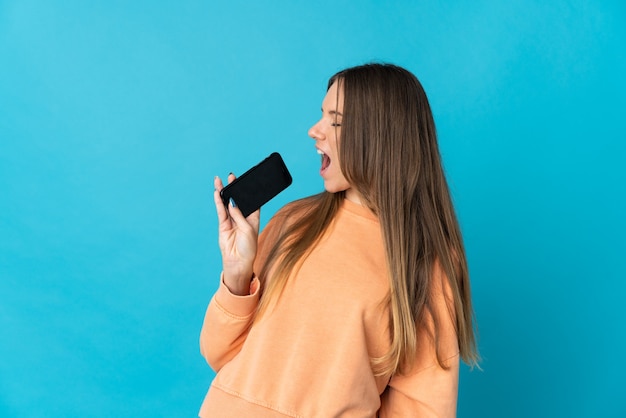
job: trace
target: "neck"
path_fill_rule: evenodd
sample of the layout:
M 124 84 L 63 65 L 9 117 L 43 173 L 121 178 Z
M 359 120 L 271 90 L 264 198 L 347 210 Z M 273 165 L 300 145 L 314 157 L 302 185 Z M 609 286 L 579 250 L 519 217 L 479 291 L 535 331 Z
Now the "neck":
M 358 205 L 366 210 L 366 211 L 377 219 L 378 217 L 372 209 L 366 202 L 362 195 L 356 191 L 352 189 L 346 189 L 344 199 Z
M 352 188 L 350 188 L 345 191 L 345 199 L 346 199 L 354 203 L 364 206 L 364 204 L 361 196 L 357 191 Z

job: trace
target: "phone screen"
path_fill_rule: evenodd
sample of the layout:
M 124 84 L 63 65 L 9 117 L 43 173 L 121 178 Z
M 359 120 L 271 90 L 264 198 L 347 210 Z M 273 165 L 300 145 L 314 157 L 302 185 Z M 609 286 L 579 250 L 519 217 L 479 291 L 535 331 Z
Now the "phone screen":
M 232 198 L 245 217 L 246 217 L 258 209 L 288 187 L 292 182 L 292 178 L 280 154 L 274 152 L 261 162 L 244 173 L 222 189 L 221 194 L 222 200 L 227 207 L 230 198 Z

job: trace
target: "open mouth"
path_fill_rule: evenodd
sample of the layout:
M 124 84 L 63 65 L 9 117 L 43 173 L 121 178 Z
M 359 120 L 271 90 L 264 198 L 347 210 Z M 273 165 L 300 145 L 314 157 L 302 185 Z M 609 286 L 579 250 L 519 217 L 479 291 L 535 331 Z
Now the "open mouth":
M 322 172 L 326 170 L 329 166 L 331 161 L 329 157 L 322 151 L 318 149 L 317 151 L 318 153 L 321 157 L 321 167 L 320 171 Z

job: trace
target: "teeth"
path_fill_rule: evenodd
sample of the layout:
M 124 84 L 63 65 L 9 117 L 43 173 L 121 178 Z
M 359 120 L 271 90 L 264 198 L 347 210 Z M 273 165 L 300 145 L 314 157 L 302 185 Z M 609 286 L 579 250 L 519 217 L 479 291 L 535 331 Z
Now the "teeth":
M 317 153 L 320 155 L 324 155 L 324 152 L 319 149 L 317 149 Z

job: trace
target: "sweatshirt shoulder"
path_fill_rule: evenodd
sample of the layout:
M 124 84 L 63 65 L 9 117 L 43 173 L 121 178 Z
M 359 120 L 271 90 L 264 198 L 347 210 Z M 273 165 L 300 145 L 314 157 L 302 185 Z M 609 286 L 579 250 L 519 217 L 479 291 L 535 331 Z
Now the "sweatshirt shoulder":
M 289 228 L 305 215 L 311 209 L 312 205 L 310 198 L 305 198 L 287 204 L 277 211 L 271 218 L 262 230 L 259 236 L 257 255 L 255 262 L 255 271 L 258 275 L 268 258 L 271 250 Z
M 314 200 L 315 196 L 311 196 L 309 197 L 303 198 L 289 203 L 280 208 L 270 219 L 264 229 L 273 229 L 277 227 L 283 230 L 297 221 L 314 208 Z

